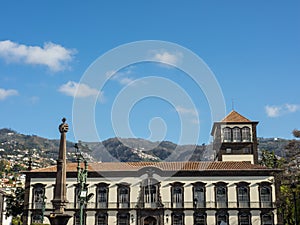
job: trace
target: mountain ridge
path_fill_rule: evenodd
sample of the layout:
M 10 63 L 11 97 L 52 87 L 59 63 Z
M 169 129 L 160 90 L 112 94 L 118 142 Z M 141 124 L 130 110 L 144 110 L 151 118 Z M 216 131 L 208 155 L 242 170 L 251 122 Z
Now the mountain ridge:
M 84 157 L 89 161 L 100 161 L 104 162 L 115 161 L 127 162 L 131 161 L 135 162 L 140 161 L 213 161 L 214 155 L 211 144 L 193 145 L 178 145 L 170 141 L 154 142 L 140 138 L 119 138 L 115 137 L 99 142 L 79 142 L 78 146 Z M 9 128 L 4 128 L 0 130 L 0 155 L 1 159 L 6 159 L 11 161 L 22 160 L 26 166 L 31 157 L 36 167 L 43 167 L 56 164 L 56 162 L 59 146 L 59 139 L 49 139 L 34 135 L 29 135 L 21 134 Z M 259 142 L 259 149 L 264 149 L 270 151 L 274 151 L 276 155 L 284 156 L 284 148 L 290 140 L 271 138 L 258 138 Z M 76 156 L 73 142 L 67 141 L 67 155 L 68 161 L 76 162 Z

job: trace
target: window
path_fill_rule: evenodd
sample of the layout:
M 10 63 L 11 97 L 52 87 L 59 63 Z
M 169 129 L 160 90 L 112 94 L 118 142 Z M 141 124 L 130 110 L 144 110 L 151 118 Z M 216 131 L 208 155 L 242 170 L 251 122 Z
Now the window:
M 203 213 L 195 213 L 194 216 L 194 225 L 206 225 L 206 215 Z
M 229 127 L 225 127 L 224 129 L 223 127 L 223 142 L 231 142 L 231 129 Z
M 96 225 L 107 225 L 107 215 L 105 214 L 98 214 L 96 220 L 97 221 Z
M 214 184 L 216 185 L 215 189 L 216 207 L 219 208 L 227 208 L 227 184 L 223 182 L 218 182 L 220 183 Z
M 272 214 L 268 213 L 269 214 L 263 214 L 261 217 L 262 223 L 260 224 L 265 225 L 273 225 L 273 218 Z
M 272 206 L 272 192 L 271 183 L 267 182 L 263 182 L 259 184 L 259 188 L 260 206 L 262 208 L 271 208 Z
M 250 128 L 248 127 L 243 127 L 242 130 L 242 140 L 245 142 L 250 142 L 251 141 Z
M 171 193 L 172 199 L 172 207 L 175 208 L 183 208 L 184 197 L 183 192 L 183 184 L 178 182 L 176 182 L 172 184 L 171 192 L 173 193 Z
M 220 211 L 222 212 L 217 212 L 216 217 L 216 224 L 219 225 L 226 225 L 230 224 L 228 222 L 228 213 L 226 212 Z
M 197 208 L 204 208 L 206 207 L 205 190 L 205 184 L 203 183 L 197 182 L 199 183 L 195 183 L 193 189 L 193 195 L 194 207 Z
M 157 201 L 157 197 L 156 199 L 157 195 L 156 186 L 152 184 L 151 184 L 149 185 L 148 185 L 144 188 L 145 192 L 144 191 L 145 195 L 144 195 L 145 197 L 144 202 L 147 203 L 155 203 Z
M 74 225 L 80 225 L 80 215 L 78 211 L 74 216 Z M 86 225 L 86 215 L 84 212 L 83 216 L 82 220 L 83 218 L 83 225 Z
M 144 180 L 143 179 L 142 185 L 143 195 L 142 200 L 143 198 L 143 203 L 144 207 L 149 208 L 155 208 L 160 205 L 159 200 L 159 185 L 158 181 L 153 178 L 150 177 Z
M 41 212 L 39 213 L 37 212 L 33 214 L 32 217 L 32 223 L 43 223 L 42 213 Z
M 45 205 L 45 185 L 40 183 L 33 185 L 33 208 L 36 209 L 43 209 L 43 208 Z
M 118 214 L 118 223 L 116 224 L 121 225 L 129 225 L 129 214 L 127 213 L 123 213 L 125 214 Z
M 109 189 L 108 188 L 109 184 L 103 183 L 101 183 L 97 185 L 97 206 L 95 207 L 100 208 L 107 208 L 108 206 L 108 193 Z
M 248 154 L 251 152 L 250 149 L 250 147 L 247 147 L 242 149 L 243 151 L 243 153 Z
M 80 225 L 80 216 L 79 215 L 75 215 L 74 218 L 74 225 Z
M 233 142 L 240 142 L 241 140 L 241 133 L 240 128 L 236 127 L 234 127 L 233 130 Z
M 130 200 L 130 191 L 129 184 L 119 184 L 118 187 L 118 207 L 121 208 L 129 208 Z
M 248 183 L 242 182 L 243 183 L 239 183 L 237 187 L 237 191 L 238 207 L 241 208 L 248 208 L 250 207 L 250 203 L 249 198 L 250 200 L 249 193 L 249 188 Z
M 184 217 L 183 219 L 184 215 L 181 213 L 179 214 L 173 214 L 172 217 L 172 225 L 183 225 Z
M 262 208 L 268 208 L 272 207 L 271 188 L 272 187 L 264 186 L 262 187 L 261 187 L 260 191 L 261 207 Z
M 239 225 L 251 225 L 251 217 L 249 213 L 243 213 L 239 214 Z

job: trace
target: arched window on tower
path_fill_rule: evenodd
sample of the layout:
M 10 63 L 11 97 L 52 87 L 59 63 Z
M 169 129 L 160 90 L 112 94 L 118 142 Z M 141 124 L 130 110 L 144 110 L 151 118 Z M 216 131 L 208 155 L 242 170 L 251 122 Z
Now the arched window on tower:
M 236 127 L 234 127 L 233 130 L 233 142 L 241 142 L 241 132 L 240 128 Z
M 242 130 L 242 138 L 243 142 L 250 142 L 251 140 L 250 128 L 248 127 L 243 127 Z
M 231 128 L 227 127 L 225 127 L 225 129 L 224 127 L 222 131 L 223 133 L 223 142 L 231 142 L 232 140 Z

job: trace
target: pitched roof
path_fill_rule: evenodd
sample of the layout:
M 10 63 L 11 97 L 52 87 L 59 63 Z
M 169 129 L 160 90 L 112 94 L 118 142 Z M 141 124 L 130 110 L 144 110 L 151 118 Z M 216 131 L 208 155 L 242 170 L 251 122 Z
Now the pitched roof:
M 232 111 L 221 121 L 224 122 L 251 122 L 251 121 L 237 112 L 233 110 L 234 111 Z
M 149 167 L 155 167 L 163 171 L 202 171 L 200 170 L 209 171 L 226 171 L 230 170 L 232 171 L 247 170 L 251 171 L 252 170 L 265 170 L 269 169 L 260 165 L 252 164 L 249 162 L 222 162 L 218 161 L 216 162 L 126 162 L 106 162 L 90 163 L 88 166 L 88 172 L 97 171 L 107 172 L 130 171 L 137 171 L 144 168 Z M 50 167 L 36 169 L 26 173 L 54 172 L 56 172 L 56 166 L 52 166 Z M 67 172 L 77 172 L 77 163 L 67 163 Z

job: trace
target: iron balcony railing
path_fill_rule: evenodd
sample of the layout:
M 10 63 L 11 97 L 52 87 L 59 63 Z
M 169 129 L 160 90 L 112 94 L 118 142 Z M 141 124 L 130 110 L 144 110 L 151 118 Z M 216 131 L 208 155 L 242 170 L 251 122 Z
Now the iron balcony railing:
M 144 204 L 133 202 L 127 203 L 109 202 L 105 204 L 96 204 L 96 202 L 88 202 L 85 207 L 85 209 L 124 209 L 147 208 L 154 208 L 177 209 L 235 209 L 239 208 L 246 209 L 250 209 L 275 208 L 275 202 L 214 202 L 210 201 L 201 204 L 193 202 L 189 202 L 177 203 L 168 202 L 156 203 L 156 202 Z M 30 204 L 29 207 L 30 210 L 50 210 L 54 208 L 51 202 L 46 202 L 43 208 L 42 204 L 35 205 L 37 204 Z M 67 210 L 72 210 L 79 209 L 79 205 L 73 202 L 69 202 L 65 205 Z

